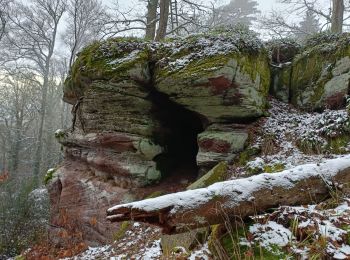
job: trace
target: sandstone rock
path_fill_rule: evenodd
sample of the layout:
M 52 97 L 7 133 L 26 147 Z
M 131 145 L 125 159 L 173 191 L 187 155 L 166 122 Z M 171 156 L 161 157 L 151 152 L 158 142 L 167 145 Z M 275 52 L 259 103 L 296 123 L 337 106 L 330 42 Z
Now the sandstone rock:
M 270 93 L 279 100 L 284 102 L 287 103 L 289 102 L 290 92 L 290 83 L 291 79 L 292 71 L 291 63 L 286 63 L 272 68 L 272 82 L 271 86 Z
M 140 199 L 139 194 L 147 194 L 158 190 L 156 185 L 165 178 L 173 180 L 192 180 L 197 176 L 198 168 L 209 169 L 221 161 L 230 161 L 237 153 L 243 149 L 248 136 L 245 130 L 230 125 L 238 121 L 253 120 L 265 113 L 270 75 L 267 51 L 262 44 L 252 33 L 228 32 L 192 36 L 163 43 L 150 43 L 131 38 L 117 38 L 95 43 L 82 50 L 72 68 L 70 74 L 65 83 L 64 100 L 73 105 L 73 127 L 65 131 L 60 130 L 56 134 L 57 140 L 64 146 L 65 158 L 64 165 L 58 169 L 49 183 L 50 199 L 52 206 L 51 223 L 59 228 L 52 230 L 57 243 L 68 243 L 67 240 L 58 239 L 62 233 L 75 241 L 82 240 L 89 244 L 104 243 L 113 238 L 113 233 L 117 228 L 105 223 L 105 210 L 111 202 L 118 203 Z
M 118 225 L 108 223 L 105 218 L 105 210 L 114 203 L 121 203 L 123 195 L 127 190 L 111 186 L 106 183 L 95 178 L 87 166 L 79 162 L 66 161 L 65 165 L 57 170 L 54 178 L 49 182 L 48 187 L 50 202 L 50 237 L 57 246 L 65 246 L 75 244 L 83 241 L 91 246 L 107 243 L 111 240 L 118 227 Z
M 318 35 L 315 39 L 311 39 L 302 53 L 294 59 L 292 69 L 291 90 L 293 104 L 308 110 L 318 110 L 326 108 L 339 108 L 345 106 L 345 96 L 348 92 L 350 76 L 350 44 L 349 46 L 350 38 L 349 34 L 335 35 Z
M 155 86 L 157 90 L 168 95 L 173 101 L 184 106 L 189 109 L 198 113 L 205 117 L 211 122 L 231 122 L 235 119 L 261 116 L 264 112 L 270 81 L 270 74 L 267 51 L 259 44 L 250 46 L 246 45 L 242 46 L 240 42 L 249 41 L 238 34 L 228 35 L 224 38 L 220 35 L 201 35 L 166 45 L 163 49 L 165 58 L 161 59 L 156 65 L 155 72 Z M 254 36 L 250 35 L 250 42 L 254 42 Z
M 243 129 L 235 129 L 234 126 L 226 126 L 226 127 L 215 125 L 213 125 L 198 135 L 198 142 L 199 150 L 197 156 L 197 161 L 198 165 L 211 168 L 216 164 L 221 161 L 232 161 L 236 155 L 238 153 L 244 150 L 245 145 L 248 138 L 248 133 Z
M 160 172 L 156 168 L 156 163 L 139 151 L 139 143 L 146 140 L 139 136 L 116 132 L 114 133 L 99 133 L 101 134 L 91 133 L 86 135 L 66 133 L 66 138 L 59 141 L 66 146 L 66 157 L 86 163 L 90 166 L 90 170 L 96 175 L 106 180 L 114 180 L 116 186 L 127 187 L 139 187 L 144 186 L 152 182 L 159 180 L 161 176 Z
M 115 38 L 104 41 L 95 43 L 87 47 L 80 52 L 76 61 L 73 65 L 70 74 L 66 80 L 64 92 L 64 100 L 69 103 L 74 104 L 82 96 L 84 96 L 85 92 L 90 86 L 93 81 L 102 81 L 106 80 L 112 83 L 119 83 L 106 87 L 112 90 L 121 91 L 121 93 L 128 93 L 137 96 L 144 95 L 142 89 L 135 87 L 135 82 L 141 82 L 146 83 L 150 80 L 150 76 L 148 64 L 148 47 L 146 43 L 136 38 Z

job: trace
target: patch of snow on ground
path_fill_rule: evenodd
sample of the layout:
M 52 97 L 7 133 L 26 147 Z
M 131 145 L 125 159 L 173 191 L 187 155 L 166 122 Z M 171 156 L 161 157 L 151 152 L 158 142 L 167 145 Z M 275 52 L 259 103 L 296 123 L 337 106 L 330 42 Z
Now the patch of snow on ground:
M 290 230 L 279 224 L 273 221 L 269 221 L 265 224 L 260 224 L 258 223 L 253 225 L 249 227 L 249 232 L 253 234 L 254 236 L 254 240 L 259 243 L 262 247 L 268 248 L 272 245 L 277 245 L 281 247 L 282 247 L 286 246 L 289 242 L 293 240 L 294 238 Z
M 202 247 L 197 250 L 193 251 L 189 257 L 188 256 L 188 260 L 199 260 L 197 259 L 204 260 L 209 260 L 211 255 L 211 253 L 209 249 L 208 243 L 205 243 Z
M 283 162 L 287 169 L 302 164 L 312 162 L 319 162 L 326 158 L 328 159 L 337 157 L 336 155 L 328 154 L 308 155 L 301 152 L 296 145 L 296 141 L 302 142 L 306 141 L 322 145 L 326 144 L 326 137 L 333 137 L 344 134 L 350 129 L 348 112 L 345 110 L 326 110 L 322 113 L 311 113 L 301 112 L 289 105 L 274 99 L 270 100 L 271 108 L 269 111 L 270 115 L 267 119 L 263 127 L 263 131 L 264 135 L 272 135 L 276 144 L 280 147 L 280 151 L 276 154 L 264 156 L 265 161 L 270 162 L 272 161 Z M 260 144 L 263 142 L 263 136 L 258 138 L 257 143 Z M 349 151 L 349 147 L 344 147 L 345 151 Z
M 89 247 L 87 250 L 80 254 L 71 258 L 64 258 L 61 260 L 78 260 L 82 259 L 87 260 L 94 260 L 99 258 L 102 259 L 109 259 L 113 254 L 114 253 L 110 244 L 105 246 L 97 247 Z
M 310 259 L 309 253 L 317 247 L 318 252 L 332 259 L 350 259 L 350 246 L 348 245 L 350 221 L 350 200 L 346 197 L 341 204 L 335 208 L 323 209 L 327 204 L 323 203 L 301 207 L 293 207 L 285 206 L 281 207 L 272 213 L 260 216 L 254 217 L 255 220 L 261 222 L 261 224 L 254 224 L 249 230 L 253 235 L 256 241 L 269 250 L 268 244 L 277 244 L 278 240 L 281 236 L 278 228 L 271 228 L 271 223 L 278 223 L 277 227 L 282 226 L 286 229 L 293 230 L 293 234 L 298 234 L 298 237 L 291 240 L 289 245 L 292 252 L 302 259 Z M 287 242 L 286 239 L 281 241 Z M 270 241 L 270 236 L 273 239 Z
M 155 241 L 154 241 L 150 247 L 144 249 L 143 259 L 148 260 L 158 259 L 162 254 L 162 250 L 160 244 L 160 239 Z

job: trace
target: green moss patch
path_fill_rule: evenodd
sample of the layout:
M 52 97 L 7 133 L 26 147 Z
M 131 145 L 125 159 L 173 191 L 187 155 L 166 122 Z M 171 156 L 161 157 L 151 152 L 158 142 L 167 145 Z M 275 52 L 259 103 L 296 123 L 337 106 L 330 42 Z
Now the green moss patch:
M 227 178 L 228 172 L 228 167 L 227 162 L 221 162 L 217 165 L 205 175 L 195 182 L 188 187 L 187 186 L 187 190 L 202 188 L 207 187 L 210 185 L 214 184 L 214 183 L 223 181 Z
M 44 184 L 46 185 L 51 181 L 49 180 L 53 179 L 54 175 L 57 170 L 56 168 L 51 168 L 53 169 L 49 169 L 44 177 Z
M 126 231 L 130 228 L 131 224 L 129 221 L 125 221 L 121 223 L 119 229 L 114 235 L 113 237 L 114 241 L 117 241 L 121 239 L 125 236 Z
M 275 163 L 273 164 L 269 164 L 264 166 L 264 172 L 267 173 L 273 173 L 280 172 L 284 170 L 285 170 L 285 164 L 283 163 Z

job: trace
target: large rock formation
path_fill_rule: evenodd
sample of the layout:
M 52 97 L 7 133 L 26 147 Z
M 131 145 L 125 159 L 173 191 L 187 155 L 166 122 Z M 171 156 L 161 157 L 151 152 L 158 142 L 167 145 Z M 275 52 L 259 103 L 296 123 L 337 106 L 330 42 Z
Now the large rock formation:
M 79 55 L 66 82 L 64 100 L 73 105 L 73 125 L 71 129 L 56 132 L 56 136 L 65 149 L 65 161 L 62 167 L 57 170 L 48 184 L 51 202 L 51 222 L 57 243 L 62 242 L 62 238 L 73 236 L 90 244 L 106 242 L 112 238 L 117 227 L 113 228 L 105 219 L 105 208 L 114 204 L 139 199 L 153 191 L 162 190 L 163 180 L 171 179 L 174 187 L 184 188 L 184 177 L 192 181 L 197 177 L 199 168 L 205 172 L 220 161 L 229 161 L 245 147 L 248 136 L 244 123 L 264 115 L 270 81 L 270 75 L 268 55 L 262 43 L 250 32 L 230 31 L 193 36 L 164 43 L 149 43 L 131 38 L 118 38 L 96 43 L 84 49 Z
M 338 36 L 332 43 L 338 46 L 332 53 L 332 45 L 323 41 L 319 44 L 308 44 L 298 56 L 299 47 L 290 49 L 272 47 L 272 61 L 264 46 L 251 32 L 235 30 L 190 36 L 161 43 L 151 43 L 132 38 L 117 38 L 95 43 L 85 48 L 79 55 L 65 84 L 64 100 L 73 105 L 73 124 L 71 129 L 56 132 L 57 139 L 64 146 L 65 160 L 62 166 L 54 173 L 48 185 L 51 203 L 51 221 L 54 241 L 59 244 L 83 241 L 89 244 L 105 243 L 112 239 L 118 227 L 107 222 L 105 210 L 110 206 L 143 198 L 154 192 L 174 192 L 182 190 L 197 178 L 222 161 L 230 163 L 247 145 L 249 124 L 265 114 L 268 91 L 286 102 L 290 100 L 301 108 L 314 110 L 328 107 L 333 108 L 343 105 L 344 95 L 348 93 L 350 74 L 349 35 Z M 273 83 L 270 89 L 270 61 L 273 65 Z M 215 173 L 214 169 L 201 182 Z
M 350 71 L 350 34 L 337 35 L 325 33 L 313 37 L 309 39 L 299 53 L 295 51 L 288 52 L 294 55 L 293 59 L 283 60 L 278 65 L 273 67 L 274 82 L 271 88 L 271 92 L 278 98 L 284 101 L 288 101 L 287 96 L 294 105 L 306 110 L 317 111 L 327 108 L 334 109 L 344 107 L 345 103 L 345 96 L 349 93 Z

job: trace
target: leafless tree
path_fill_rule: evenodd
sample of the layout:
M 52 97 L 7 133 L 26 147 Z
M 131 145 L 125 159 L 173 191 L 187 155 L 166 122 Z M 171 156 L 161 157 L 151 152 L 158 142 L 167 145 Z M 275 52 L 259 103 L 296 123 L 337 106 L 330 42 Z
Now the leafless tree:
M 153 40 L 155 38 L 156 30 L 156 24 L 158 20 L 157 18 L 157 14 L 158 0 L 148 0 L 147 8 L 146 23 L 146 27 L 145 38 L 149 40 Z
M 341 33 L 343 29 L 344 11 L 345 11 L 344 0 L 332 0 L 333 6 L 331 20 L 331 31 L 335 33 Z
M 97 0 L 69 0 L 67 10 L 67 24 L 66 29 L 63 35 L 63 40 L 68 47 L 70 52 L 69 65 L 68 63 L 69 69 L 73 62 L 78 51 L 85 45 L 97 39 L 100 34 L 105 22 L 106 14 L 104 11 L 104 6 Z
M 0 0 L 0 42 L 3 37 L 6 31 L 6 26 L 8 19 L 8 13 L 10 6 L 11 0 Z
M 169 35 L 183 35 L 204 30 L 208 30 L 212 25 L 208 21 L 212 15 L 211 14 L 216 8 L 214 1 L 190 0 L 140 0 L 140 3 L 144 4 L 144 7 L 143 11 L 137 11 L 132 8 L 128 10 L 122 10 L 117 4 L 111 13 L 105 28 L 105 37 L 110 37 L 129 31 L 144 33 L 146 39 L 151 40 L 160 40 Z
M 40 87 L 34 73 L 14 70 L 12 71 L 7 71 L 0 85 L 0 94 L 1 98 L 0 105 L 0 123 L 2 143 L 9 144 L 1 149 L 9 155 L 9 162 L 2 164 L 7 164 L 12 175 L 17 172 L 20 161 L 20 154 L 23 159 L 29 157 L 19 153 L 21 153 L 24 143 L 28 143 L 28 137 L 33 145 L 33 134 L 28 133 L 31 124 L 37 116 L 37 112 L 36 105 L 38 101 L 37 96 L 40 92 Z
M 298 25 L 298 24 L 288 21 L 285 17 L 291 14 L 294 15 L 298 15 L 309 12 L 311 14 L 316 15 L 320 22 L 323 21 L 321 24 L 321 30 L 324 30 L 328 28 L 334 33 L 338 33 L 342 32 L 343 26 L 349 26 L 345 23 L 350 17 L 344 17 L 344 12 L 350 8 L 350 3 L 348 0 L 345 5 L 344 0 L 332 0 L 331 3 L 332 3 L 328 8 L 322 5 L 319 0 L 281 0 L 280 2 L 288 5 L 284 13 L 278 12 L 272 12 L 270 17 L 264 17 L 262 20 L 262 24 L 266 29 L 271 30 L 274 34 L 278 34 L 283 35 L 290 32 L 297 33 L 304 33 Z
M 34 178 L 38 181 L 42 157 L 43 142 L 42 143 L 47 103 L 47 96 L 49 85 L 49 78 L 52 61 L 56 44 L 58 25 L 66 8 L 66 4 L 65 0 L 32 0 L 27 5 L 17 1 L 15 7 L 16 11 L 9 16 L 9 33 L 7 37 L 7 47 L 12 55 L 16 58 L 18 63 L 24 64 L 38 75 L 41 79 L 41 93 L 40 116 L 38 126 L 37 143 L 33 168 Z

